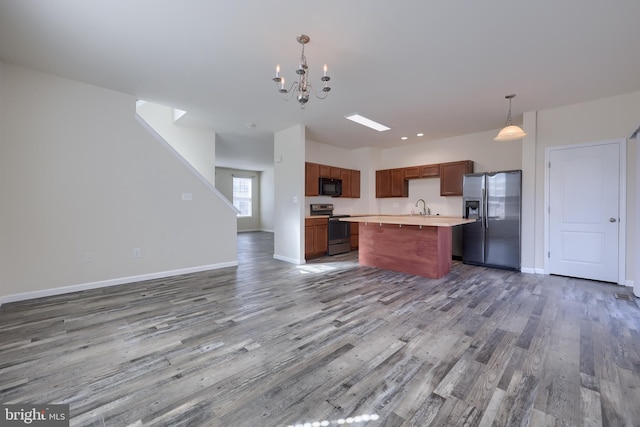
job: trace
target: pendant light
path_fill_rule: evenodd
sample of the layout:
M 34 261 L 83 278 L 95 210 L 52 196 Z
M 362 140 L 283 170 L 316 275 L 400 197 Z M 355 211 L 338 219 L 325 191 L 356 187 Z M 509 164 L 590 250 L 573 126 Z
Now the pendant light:
M 510 141 L 522 138 L 527 135 L 520 127 L 512 124 L 511 119 L 511 105 L 512 99 L 517 95 L 512 94 L 504 97 L 509 100 L 509 109 L 507 119 L 504 127 L 494 139 L 494 140 L 499 141 Z

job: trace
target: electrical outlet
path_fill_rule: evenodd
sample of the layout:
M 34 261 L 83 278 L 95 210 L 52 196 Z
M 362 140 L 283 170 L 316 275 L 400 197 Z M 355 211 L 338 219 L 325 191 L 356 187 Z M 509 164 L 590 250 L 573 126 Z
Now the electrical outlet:
M 141 256 L 141 248 L 133 248 L 133 258 L 140 258 Z
M 185 201 L 190 201 L 194 198 L 193 197 L 192 193 L 188 193 L 184 192 L 186 193 L 182 193 L 182 200 Z
M 90 252 L 86 252 L 84 258 L 85 262 L 88 263 L 92 263 L 95 261 L 95 257 L 94 253 Z

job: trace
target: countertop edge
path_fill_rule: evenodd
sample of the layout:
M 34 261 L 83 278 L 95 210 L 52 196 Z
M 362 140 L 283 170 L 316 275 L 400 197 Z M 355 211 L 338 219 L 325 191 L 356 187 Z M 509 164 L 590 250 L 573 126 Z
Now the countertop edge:
M 475 222 L 475 219 L 466 219 L 461 217 L 429 216 L 399 216 L 375 215 L 373 216 L 361 216 L 340 218 L 341 221 L 364 223 L 372 223 L 398 225 L 430 226 L 439 227 L 452 227 L 469 223 Z

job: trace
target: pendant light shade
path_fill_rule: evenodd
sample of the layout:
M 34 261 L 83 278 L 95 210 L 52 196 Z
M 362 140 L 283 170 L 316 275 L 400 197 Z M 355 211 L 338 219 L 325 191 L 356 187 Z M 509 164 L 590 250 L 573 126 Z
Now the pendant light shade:
M 509 141 L 513 140 L 520 139 L 527 135 L 523 130 L 523 129 L 518 126 L 514 125 L 510 125 L 505 127 L 504 127 L 494 139 L 494 140 L 499 141 Z
M 499 141 L 510 141 L 522 138 L 527 135 L 521 127 L 512 124 L 511 119 L 511 100 L 517 95 L 512 94 L 504 97 L 509 100 L 509 109 L 507 119 L 504 127 L 494 139 L 494 140 Z

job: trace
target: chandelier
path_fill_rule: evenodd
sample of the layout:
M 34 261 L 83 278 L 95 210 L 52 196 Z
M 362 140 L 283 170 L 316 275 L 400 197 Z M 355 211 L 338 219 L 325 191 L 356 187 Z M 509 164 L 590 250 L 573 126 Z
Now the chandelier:
M 285 79 L 279 75 L 280 71 L 280 65 L 276 65 L 276 74 L 273 80 L 276 84 L 279 91 L 287 101 L 291 99 L 295 96 L 303 110 L 309 99 L 311 93 L 319 99 L 325 99 L 331 89 L 328 85 L 330 78 L 327 73 L 327 65 L 324 63 L 323 71 L 323 75 L 320 80 L 325 83 L 320 91 L 316 92 L 309 80 L 309 72 L 304 50 L 305 45 L 310 42 L 310 37 L 301 33 L 296 39 L 302 46 L 302 48 L 299 65 L 296 72 L 299 76 L 299 80 L 295 82 L 287 89 L 285 87 Z
M 513 125 L 511 119 L 511 107 L 512 99 L 517 95 L 512 94 L 504 97 L 509 100 L 509 109 L 505 126 L 493 140 L 500 141 L 510 141 L 523 138 L 526 134 L 523 129 L 516 125 Z

